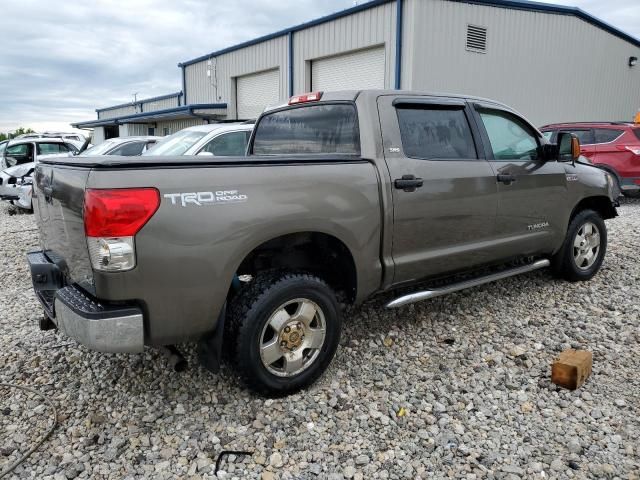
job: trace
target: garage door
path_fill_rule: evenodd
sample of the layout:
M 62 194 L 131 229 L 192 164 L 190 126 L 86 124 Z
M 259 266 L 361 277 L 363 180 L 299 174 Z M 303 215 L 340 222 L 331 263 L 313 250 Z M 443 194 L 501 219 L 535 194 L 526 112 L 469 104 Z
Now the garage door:
M 236 78 L 237 110 L 238 119 L 250 119 L 257 118 L 262 112 L 266 106 L 278 103 L 280 95 L 279 76 L 279 71 L 277 69 L 264 72 L 244 76 Z
M 311 66 L 311 91 L 323 91 L 357 89 L 376 88 L 385 88 L 385 52 L 384 47 L 375 48 L 312 61 Z

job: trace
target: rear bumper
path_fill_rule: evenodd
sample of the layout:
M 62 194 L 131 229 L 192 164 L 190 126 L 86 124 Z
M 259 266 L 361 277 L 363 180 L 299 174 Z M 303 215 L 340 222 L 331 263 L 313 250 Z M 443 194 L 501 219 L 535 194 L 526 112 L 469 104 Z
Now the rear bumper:
M 131 304 L 108 304 L 92 297 L 75 285 L 64 286 L 62 273 L 58 265 L 50 261 L 44 252 L 29 252 L 27 256 L 30 267 L 34 289 L 47 314 L 61 331 L 78 342 L 95 351 L 118 353 L 132 353 L 141 352 L 144 347 L 144 327 L 142 310 L 138 306 Z
M 620 180 L 620 187 L 623 192 L 636 192 L 640 191 L 640 177 L 622 177 Z

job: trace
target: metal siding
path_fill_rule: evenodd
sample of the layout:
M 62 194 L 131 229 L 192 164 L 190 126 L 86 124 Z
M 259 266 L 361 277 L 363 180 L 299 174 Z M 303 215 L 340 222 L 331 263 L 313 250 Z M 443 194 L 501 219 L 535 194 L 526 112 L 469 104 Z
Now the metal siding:
M 132 105 L 105 110 L 98 111 L 98 119 L 107 119 L 122 116 L 128 114 L 132 114 L 139 113 L 139 108 L 132 104 Z
M 212 76 L 207 78 L 207 60 L 202 61 L 185 67 L 185 78 L 188 100 L 188 104 L 203 103 L 228 103 L 227 118 L 236 118 L 235 83 L 235 77 L 241 76 L 275 68 L 279 69 L 279 100 L 288 99 L 288 45 L 287 36 L 284 35 L 273 39 L 235 51 L 212 58 Z M 214 79 L 214 66 L 217 79 L 217 90 Z
M 96 145 L 103 143 L 105 139 L 104 132 L 104 127 L 97 127 L 93 129 L 93 136 L 91 144 Z
M 317 59 L 375 46 L 384 45 L 385 49 L 385 74 L 384 84 L 385 88 L 393 88 L 395 73 L 395 32 L 396 4 L 393 2 L 375 7 L 294 33 L 294 93 L 301 93 L 310 89 L 310 61 Z
M 170 129 L 170 134 L 176 133 L 178 131 L 193 126 L 205 124 L 206 122 L 201 119 L 194 118 L 190 119 L 186 119 L 157 122 L 156 135 L 160 136 L 164 135 L 164 128 L 167 127 Z
M 153 101 L 149 102 L 142 102 L 142 111 L 147 112 L 172 108 L 179 106 L 178 100 L 178 96 Z
M 640 68 L 629 68 L 626 60 L 631 56 L 640 56 L 640 49 L 625 41 L 574 16 L 485 6 L 438 0 L 406 0 L 403 70 L 403 88 L 439 92 L 461 93 L 491 98 L 505 103 L 518 110 L 536 124 L 575 120 L 611 120 L 630 119 L 640 106 Z M 465 49 L 466 30 L 468 24 L 487 27 L 487 54 L 470 52 Z

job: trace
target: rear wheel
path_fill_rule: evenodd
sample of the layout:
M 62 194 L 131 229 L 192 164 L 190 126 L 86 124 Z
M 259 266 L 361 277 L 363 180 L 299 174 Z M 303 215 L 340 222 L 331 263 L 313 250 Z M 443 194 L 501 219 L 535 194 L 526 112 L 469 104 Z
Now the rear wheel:
M 313 383 L 329 365 L 337 348 L 341 326 L 341 317 L 335 294 L 325 282 L 309 274 L 270 273 L 259 275 L 233 299 L 229 312 L 229 329 L 227 333 L 231 336 L 233 344 L 231 360 L 246 385 L 256 392 L 270 396 L 284 395 L 301 389 Z
M 592 210 L 583 210 L 574 216 L 570 223 L 563 246 L 553 259 L 553 268 L 558 275 L 570 281 L 583 281 L 591 279 L 601 267 L 606 252 L 607 242 L 607 233 L 604 221 L 598 213 Z

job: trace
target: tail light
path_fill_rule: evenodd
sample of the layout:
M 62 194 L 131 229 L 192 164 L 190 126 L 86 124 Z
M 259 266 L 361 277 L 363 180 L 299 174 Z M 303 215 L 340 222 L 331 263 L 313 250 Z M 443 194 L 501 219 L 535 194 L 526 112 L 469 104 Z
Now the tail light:
M 323 92 L 313 92 L 291 97 L 288 103 L 289 105 L 293 105 L 303 103 L 311 102 L 320 100 Z
M 102 271 L 124 271 L 133 269 L 136 265 L 135 256 L 135 236 L 139 231 L 156 212 L 160 203 L 160 198 L 158 190 L 154 188 L 132 188 L 130 189 L 89 189 L 85 191 L 84 206 L 84 226 L 92 265 L 94 269 Z
M 640 146 L 625 146 L 624 148 L 632 153 L 637 156 L 640 156 Z

